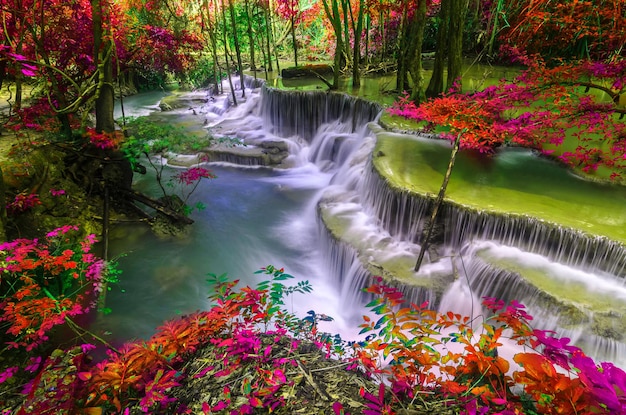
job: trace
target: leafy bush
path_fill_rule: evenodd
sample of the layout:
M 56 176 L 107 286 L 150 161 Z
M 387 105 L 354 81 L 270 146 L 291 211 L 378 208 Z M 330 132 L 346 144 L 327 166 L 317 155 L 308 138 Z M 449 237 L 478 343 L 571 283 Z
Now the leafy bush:
M 108 286 L 110 273 L 115 278 L 114 263 L 108 263 L 96 257 L 91 251 L 93 245 L 96 241 L 95 235 L 91 234 L 81 240 L 77 240 L 78 226 L 63 226 L 48 233 L 43 240 L 33 239 L 18 239 L 0 244 L 0 321 L 3 325 L 4 332 L 11 337 L 7 343 L 9 348 L 24 347 L 28 350 L 32 350 L 47 340 L 49 332 L 56 326 L 71 322 L 72 317 L 85 314 L 96 308 L 99 296 Z
M 174 174 L 168 181 L 164 179 L 165 164 L 163 158 L 163 154 L 169 151 L 185 151 L 197 144 L 197 137 L 189 136 L 182 127 L 177 127 L 166 124 L 150 122 L 145 116 L 129 120 L 128 127 L 132 134 L 123 144 L 121 148 L 134 170 L 141 171 L 140 166 L 142 161 L 146 161 L 154 172 L 156 180 L 163 194 L 164 200 L 170 201 L 169 207 L 188 216 L 194 208 L 200 210 L 205 207 L 200 202 L 193 207 L 188 206 L 187 202 L 198 186 L 202 179 L 211 179 L 217 177 L 209 170 L 201 166 L 192 167 Z M 175 194 L 178 199 L 172 197 L 166 187 L 175 189 Z
M 285 296 L 297 293 L 306 294 L 312 290 L 307 280 L 291 286 L 283 284 L 293 276 L 272 265 L 257 272 L 269 278 L 255 287 L 237 287 L 238 281 L 210 274 L 212 308 L 165 323 L 150 340 L 128 344 L 119 350 L 111 349 L 108 358 L 96 364 L 88 363 L 89 344 L 58 352 L 28 368 L 37 373 L 25 389 L 24 403 L 17 412 L 48 410 L 52 399 L 58 400 L 57 413 L 68 414 L 81 410 L 90 413 L 128 413 L 137 410 L 147 413 L 194 413 L 245 414 L 289 411 L 291 393 L 305 378 L 316 385 L 297 357 L 303 342 L 314 344 L 337 362 L 336 367 L 362 371 L 378 383 L 362 383 L 359 397 L 330 397 L 319 385 L 316 391 L 337 415 L 348 414 L 351 409 L 367 415 L 428 412 L 472 414 L 617 414 L 626 411 L 626 373 L 610 363 L 597 364 L 566 339 L 552 338 L 551 333 L 530 328 L 531 317 L 517 301 L 507 305 L 498 300 L 486 298 L 482 304 L 492 313 L 480 325 L 464 316 L 427 310 L 427 305 L 406 304 L 399 290 L 386 286 L 379 277 L 365 290 L 375 297 L 367 306 L 378 318 L 365 317 L 361 328 L 367 339 L 360 342 L 345 342 L 318 331 L 318 322 L 331 318 L 311 312 L 301 319 L 284 309 Z M 205 379 L 205 385 L 215 393 L 190 406 L 180 400 L 180 391 L 192 379 Z M 506 337 L 521 348 L 514 358 L 519 367 L 514 369 L 497 353 Z M 41 398 L 49 395 L 32 392 L 57 384 L 50 399 Z M 0 375 L 0 382 L 10 378 L 17 369 L 13 368 Z

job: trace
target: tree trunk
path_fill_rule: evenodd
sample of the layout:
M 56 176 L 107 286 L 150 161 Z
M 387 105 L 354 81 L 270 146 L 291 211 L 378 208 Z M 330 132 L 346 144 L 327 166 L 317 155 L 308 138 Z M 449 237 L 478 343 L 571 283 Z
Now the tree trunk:
M 217 35 L 215 26 L 211 20 L 211 12 L 210 5 L 207 0 L 203 0 L 203 5 L 206 11 L 206 25 L 209 37 L 209 40 L 211 48 L 211 52 L 213 59 L 213 74 L 215 86 L 215 94 L 217 95 L 221 93 L 220 89 L 221 85 L 221 71 L 219 65 L 217 50 L 217 41 L 216 37 Z
M 441 0 L 441 6 L 439 18 L 439 26 L 437 36 L 435 59 L 432 76 L 426 91 L 426 95 L 429 97 L 436 97 L 444 91 L 443 79 L 444 69 L 444 65 L 448 48 L 448 34 L 449 18 L 450 2 L 456 1 L 458 0 Z
M 291 29 L 292 41 L 294 56 L 294 66 L 298 67 L 298 50 L 296 37 L 295 30 L 296 23 L 295 20 L 295 16 L 292 15 L 291 20 Z
M 351 57 L 349 52 L 350 46 L 349 16 L 351 7 L 350 6 L 350 0 L 341 0 L 342 13 L 343 17 L 343 25 L 341 25 L 343 29 L 342 56 L 344 64 L 347 66 Z
M 365 4 L 364 0 L 359 0 L 359 8 L 357 17 L 356 22 L 356 27 L 353 19 L 352 23 L 354 30 L 353 64 L 352 68 L 353 88 L 357 88 L 360 87 L 360 56 L 361 36 L 363 29 L 363 20 Z
M 251 20 L 249 0 L 245 0 L 245 9 L 246 13 L 247 31 L 248 36 L 250 51 L 250 58 L 251 62 L 250 64 L 250 68 L 254 73 L 256 79 L 256 73 L 255 50 L 255 44 L 254 40 Z
M 280 73 L 280 66 L 276 40 L 275 35 L 274 24 L 274 20 L 273 20 L 270 12 L 268 11 L 269 20 L 268 23 L 270 26 L 270 31 L 273 49 L 275 59 L 276 63 L 276 68 L 279 73 Z M 269 9 L 272 10 L 273 1 L 269 0 L 268 5 L 269 3 Z
M 245 98 L 245 89 L 243 67 L 242 63 L 240 46 L 238 36 L 236 25 L 234 6 L 233 1 L 229 0 L 229 9 L 233 34 L 233 38 L 234 42 L 238 68 L 242 93 L 242 98 Z
M 449 33 L 448 62 L 447 89 L 453 88 L 458 91 L 462 91 L 462 70 L 463 60 L 462 56 L 463 48 L 463 30 L 468 7 L 469 5 L 469 0 L 455 0 L 451 2 L 449 12 Z
M 418 103 L 422 102 L 425 98 L 424 78 L 422 64 L 422 49 L 427 17 L 427 4 L 426 0 L 420 0 L 414 13 L 414 19 L 412 23 L 412 28 L 411 35 L 413 39 L 414 49 L 409 56 L 409 67 L 408 69 L 412 79 L 412 89 L 411 98 L 414 102 Z
M 329 5 L 328 0 L 323 0 L 323 4 L 326 15 L 333 27 L 333 30 L 336 37 L 336 45 L 333 64 L 333 85 L 331 89 L 338 89 L 339 85 L 339 77 L 341 69 L 341 64 L 343 52 L 343 46 L 344 48 L 342 37 L 343 33 L 342 30 L 341 15 L 339 12 L 338 0 L 331 0 L 333 4 Z
M 221 12 L 223 27 L 223 38 L 225 59 L 227 74 L 232 96 L 233 101 L 233 105 L 237 106 L 237 101 L 235 93 L 235 89 L 232 80 L 231 72 L 228 57 L 227 35 L 226 30 L 227 24 L 224 4 L 224 0 L 221 0 L 221 4 L 222 8 Z M 216 14 L 217 12 L 217 4 L 215 3 Z
M 409 89 L 408 75 L 408 60 L 409 50 L 408 43 L 412 42 L 409 32 L 410 25 L 408 19 L 407 0 L 402 0 L 402 16 L 400 24 L 399 34 L 397 44 L 398 51 L 396 61 L 397 72 L 396 79 L 396 90 L 400 93 Z
M 427 231 L 421 242 L 420 252 L 414 268 L 414 272 L 418 272 L 421 266 L 425 253 L 429 246 L 433 229 L 434 229 L 439 209 L 443 201 L 448 183 L 455 163 L 456 156 L 460 146 L 460 140 L 464 131 L 458 134 L 454 144 L 446 173 L 437 198 L 434 205 Z
M 114 99 L 113 72 L 111 56 L 112 46 L 105 33 L 104 13 L 108 10 L 107 0 L 91 0 L 92 16 L 92 24 L 94 40 L 94 58 L 98 75 L 98 83 L 95 94 L 96 94 L 95 110 L 96 116 L 96 131 L 99 132 L 111 133 L 115 131 L 114 110 Z
M 495 9 L 492 5 L 492 8 L 487 25 L 487 30 L 489 37 L 487 48 L 487 52 L 490 57 L 492 56 L 495 42 L 496 36 L 498 32 L 498 26 L 499 24 L 498 19 L 503 7 L 503 0 L 498 0 Z
M 370 60 L 369 52 L 370 40 L 369 34 L 371 25 L 371 17 L 369 12 L 367 12 L 366 17 L 366 29 L 365 27 L 366 32 L 365 37 L 366 35 L 365 42 L 365 52 L 366 68 L 369 68 Z
M 264 14 L 266 23 L 266 40 L 267 60 L 267 64 L 266 71 L 273 72 L 271 47 L 270 46 L 272 37 L 271 34 L 272 28 L 271 23 L 271 19 L 267 8 L 263 7 Z
M 60 133 L 65 139 L 70 140 L 72 139 L 72 130 L 68 114 L 64 111 L 67 107 L 67 100 L 59 85 L 56 77 L 53 75 L 48 77 L 48 79 L 52 93 L 56 99 L 57 103 L 56 102 L 57 117 L 61 125 Z M 35 44 L 36 49 L 43 60 L 48 67 L 53 67 L 51 60 L 44 46 L 44 40 L 46 35 L 45 28 L 45 11 L 43 2 L 42 1 L 39 19 L 40 21 L 39 32 L 33 27 L 29 28 Z

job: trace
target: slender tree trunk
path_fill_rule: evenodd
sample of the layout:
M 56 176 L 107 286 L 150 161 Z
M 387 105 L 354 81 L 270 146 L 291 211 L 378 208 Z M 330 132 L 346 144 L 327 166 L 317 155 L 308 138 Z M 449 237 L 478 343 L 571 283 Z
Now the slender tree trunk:
M 469 0 L 455 0 L 450 3 L 449 34 L 448 62 L 447 89 L 454 88 L 461 92 L 462 89 L 462 73 L 463 59 L 462 55 L 463 49 L 463 30 L 466 16 L 469 4 Z
M 351 56 L 349 52 L 350 46 L 350 33 L 349 29 L 350 1 L 348 0 L 341 0 L 341 5 L 343 12 L 343 26 L 342 24 L 343 32 L 343 39 L 342 58 L 344 61 L 345 65 L 350 64 L 349 60 L 351 60 Z
M 417 103 L 422 102 L 425 98 L 425 92 L 423 71 L 422 64 L 422 49 L 427 17 L 427 4 L 426 0 L 420 0 L 414 13 L 414 20 L 412 26 L 411 35 L 414 40 L 413 42 L 414 48 L 409 56 L 409 73 L 412 79 L 412 88 L 411 99 Z
M 60 87 L 55 76 L 53 75 L 48 77 L 48 79 L 52 93 L 57 102 L 57 110 L 57 117 L 61 125 L 60 134 L 68 140 L 72 140 L 72 130 L 68 114 L 64 110 L 67 106 L 67 100 Z M 44 46 L 44 40 L 46 35 L 45 28 L 45 12 L 44 3 L 42 1 L 38 18 L 39 20 L 39 34 L 34 26 L 29 29 L 35 44 L 35 47 L 41 58 L 45 62 L 46 66 L 51 67 L 53 66 L 49 56 Z M 36 13 L 34 9 L 32 13 Z
M 272 25 L 270 16 L 267 8 L 263 7 L 264 17 L 265 15 L 266 29 L 266 39 L 267 61 L 266 71 L 273 72 L 272 58 L 271 47 L 271 41 L 272 37 L 271 35 L 272 29 Z M 266 77 L 267 79 L 267 74 Z
M 236 25 L 234 6 L 233 1 L 229 0 L 229 9 L 233 34 L 233 38 L 234 42 L 238 68 L 242 93 L 242 98 L 245 98 L 245 91 L 244 76 L 242 60 L 241 56 L 241 52 Z
M 412 40 L 409 35 L 410 30 L 410 26 L 408 19 L 407 0 L 402 0 L 402 17 L 400 23 L 398 40 L 397 41 L 397 47 L 398 51 L 396 57 L 396 65 L 397 69 L 396 82 L 396 91 L 401 92 L 406 91 L 410 88 L 408 80 L 408 61 L 409 49 L 407 43 L 412 42 Z
M 370 43 L 370 39 L 369 34 L 371 27 L 371 17 L 369 12 L 367 12 L 366 15 L 366 22 L 365 27 L 366 25 L 365 31 L 366 29 L 365 40 L 365 52 L 364 50 L 366 68 L 369 68 L 370 62 L 369 49 Z
M 271 16 L 271 12 L 268 11 L 269 20 L 270 28 L 270 32 L 272 43 L 275 58 L 277 71 L 280 73 L 280 67 L 279 58 L 276 40 L 274 34 L 275 34 L 274 25 L 274 21 Z M 269 0 L 268 4 L 269 4 L 270 11 L 271 9 L 273 4 L 273 0 Z
M 437 36 L 435 59 L 432 76 L 426 91 L 426 95 L 429 97 L 434 97 L 440 94 L 444 91 L 443 79 L 445 63 L 448 49 L 448 36 L 449 18 L 450 2 L 461 0 L 441 0 L 441 6 L 439 20 L 439 26 Z
M 463 132 L 458 134 L 454 144 L 446 173 L 437 198 L 434 205 L 427 231 L 421 242 L 420 252 L 414 268 L 414 272 L 418 272 L 421 266 L 425 253 L 429 246 L 432 233 L 436 223 L 437 215 L 444 198 L 446 190 L 455 162 L 456 156 L 459 150 L 461 137 Z
M 225 10 L 224 0 L 221 0 L 221 12 L 223 27 L 223 37 L 225 57 L 226 66 L 227 74 L 233 100 L 233 104 L 237 107 L 237 101 L 236 97 L 235 90 L 232 80 L 232 76 L 228 57 L 229 53 L 228 50 L 227 35 L 226 31 L 227 25 Z M 216 6 L 217 10 L 217 4 Z
M 98 85 L 96 91 L 96 101 L 95 105 L 96 121 L 96 132 L 102 132 L 111 133 L 115 131 L 114 110 L 114 98 L 113 75 L 112 61 L 111 57 L 112 47 L 110 41 L 106 40 L 105 31 L 104 13 L 108 11 L 107 0 L 91 0 L 93 33 L 94 39 L 94 58 L 98 75 Z
M 15 77 L 15 96 L 14 100 L 13 111 L 17 111 L 21 109 L 22 104 L 23 88 L 23 77 L 20 71 L 17 71 Z
M 291 29 L 292 41 L 294 56 L 294 63 L 297 68 L 298 65 L 298 49 L 295 31 L 296 24 L 295 20 L 295 16 L 292 15 L 291 20 Z
M 354 18 L 352 22 L 354 30 L 353 64 L 352 69 L 353 87 L 356 88 L 360 87 L 360 56 L 361 36 L 363 29 L 363 24 L 365 3 L 364 0 L 359 0 L 359 8 L 357 17 L 356 22 L 356 28 Z
M 381 8 L 378 19 L 380 27 L 380 31 L 382 38 L 381 40 L 382 46 L 380 53 L 380 59 L 382 63 L 385 60 L 386 56 L 387 45 L 386 42 L 386 29 L 385 24 L 386 20 L 384 14 L 384 9 Z M 382 4 L 382 0 L 380 0 L 381 6 Z
M 327 17 L 331 23 L 336 39 L 336 45 L 333 64 L 333 84 L 331 89 L 338 89 L 339 83 L 339 76 L 341 69 L 341 63 L 343 52 L 343 48 L 341 20 L 341 16 L 339 10 L 338 0 L 330 0 L 333 2 L 329 5 L 328 0 L 323 0 L 324 9 Z
M 256 73 L 255 50 L 255 45 L 251 20 L 249 0 L 245 0 L 245 5 L 247 28 L 247 32 L 249 41 L 250 53 L 250 58 L 251 62 L 250 64 L 250 68 L 253 72 L 256 80 Z
M 214 94 L 219 95 L 220 94 L 221 78 L 221 73 L 219 65 L 217 50 L 216 30 L 211 18 L 211 12 L 210 5 L 207 0 L 203 0 L 203 6 L 206 12 L 206 16 L 202 16 L 206 23 L 205 25 L 209 38 L 211 54 L 213 61 L 213 80 L 215 87 Z
M 489 33 L 489 39 L 487 47 L 488 55 L 490 56 L 492 55 L 499 24 L 498 20 L 503 6 L 503 0 L 498 0 L 495 9 L 492 5 L 492 8 L 487 26 L 487 29 Z

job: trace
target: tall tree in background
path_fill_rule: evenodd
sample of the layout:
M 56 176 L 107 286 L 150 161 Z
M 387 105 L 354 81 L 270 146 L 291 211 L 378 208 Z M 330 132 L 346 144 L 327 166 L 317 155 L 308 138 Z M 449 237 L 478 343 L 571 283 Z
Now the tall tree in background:
M 447 61 L 447 77 L 446 88 L 449 89 L 456 85 L 456 88 L 461 89 L 462 59 L 463 29 L 468 6 L 470 0 L 441 0 L 441 8 L 439 16 L 439 25 L 437 35 L 437 47 L 435 57 L 435 62 L 431 79 L 426 92 L 427 96 L 436 96 L 440 94 L 444 91 L 444 87 L 443 82 L 445 62 Z
M 233 0 L 228 0 L 230 18 L 231 20 L 232 35 L 234 43 L 238 70 L 240 78 L 240 84 L 242 92 L 242 98 L 245 98 L 245 89 L 243 67 L 239 38 L 237 30 L 237 26 L 235 16 L 234 4 Z
M 296 36 L 296 27 L 298 23 L 301 12 L 299 4 L 299 0 L 276 0 L 276 10 L 279 16 L 286 19 L 290 22 L 290 31 L 292 39 L 292 43 L 294 56 L 294 62 L 295 66 L 298 66 L 298 48 Z
M 424 36 L 424 32 L 426 25 L 428 0 L 402 0 L 400 11 L 402 15 L 400 35 L 398 40 L 397 63 L 397 82 L 396 87 L 398 91 L 403 91 L 412 90 L 412 98 L 418 102 L 424 98 L 424 80 L 422 66 L 422 48 Z
M 210 52 L 212 57 L 213 73 L 213 80 L 215 87 L 214 93 L 219 94 L 221 85 L 221 71 L 219 64 L 217 49 L 216 17 L 213 12 L 212 5 L 208 0 L 202 0 L 202 11 L 203 9 L 202 17 L 204 32 L 207 33 L 210 47 Z
M 227 37 L 227 24 L 225 8 L 224 0 L 221 0 L 221 14 L 223 27 L 222 30 L 222 37 L 224 49 L 225 60 L 227 75 L 230 87 L 232 99 L 235 106 L 237 105 L 237 101 L 235 93 L 235 89 L 232 80 L 230 65 L 229 60 L 229 55 Z M 215 13 L 218 14 L 217 4 L 215 2 Z
M 247 33 L 249 45 L 250 57 L 250 68 L 254 73 L 256 78 L 256 73 L 255 48 L 255 43 L 253 33 L 252 22 L 251 9 L 249 0 L 244 1 L 245 6 L 245 10 L 247 27 Z
M 360 87 L 360 73 L 361 51 L 361 40 L 363 29 L 364 16 L 366 13 L 366 5 L 365 0 L 356 0 L 356 20 L 354 16 L 354 11 L 351 6 L 350 11 L 351 26 L 353 29 L 353 47 L 352 70 L 353 87 Z
M 339 85 L 339 78 L 342 66 L 344 50 L 342 16 L 339 6 L 338 0 L 329 0 L 322 0 L 326 16 L 331 24 L 335 35 L 335 48 L 333 62 L 333 80 L 332 89 L 337 89 Z
M 109 9 L 108 0 L 91 0 L 94 52 L 94 61 L 98 75 L 95 96 L 96 131 L 109 133 L 115 131 L 114 112 L 114 101 L 113 70 L 112 59 L 113 47 L 111 29 L 109 23 Z

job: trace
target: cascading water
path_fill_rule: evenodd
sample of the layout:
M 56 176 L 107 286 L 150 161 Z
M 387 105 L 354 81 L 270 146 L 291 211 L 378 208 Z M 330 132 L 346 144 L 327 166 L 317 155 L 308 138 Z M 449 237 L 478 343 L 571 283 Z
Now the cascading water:
M 294 311 L 305 312 L 310 308 L 337 318 L 328 331 L 338 331 L 348 337 L 354 334 L 364 299 L 360 291 L 371 275 L 386 272 L 410 273 L 419 249 L 417 243 L 431 208 L 431 199 L 391 186 L 371 164 L 378 126 L 370 124 L 382 108 L 345 95 L 323 92 L 287 92 L 249 83 L 246 98 L 233 107 L 227 94 L 213 97 L 203 92 L 195 94 L 194 116 L 216 137 L 236 137 L 242 144 L 220 155 L 221 163 L 211 163 L 219 178 L 202 184 L 195 199 L 207 203 L 207 210 L 193 214 L 196 222 L 188 239 L 180 241 L 163 241 L 143 232 L 141 243 L 129 241 L 128 234 L 111 245 L 119 252 L 134 251 L 122 264 L 127 279 L 138 281 L 125 288 L 142 294 L 130 305 L 123 294 L 113 293 L 109 297 L 114 312 L 106 327 L 124 337 L 149 334 L 154 326 L 177 310 L 184 313 L 206 306 L 204 279 L 196 275 L 225 272 L 250 284 L 256 283 L 246 276 L 267 263 L 285 267 L 293 275 L 312 281 L 315 295 L 295 299 Z M 442 214 L 446 218 L 442 249 L 410 281 L 390 279 L 389 284 L 401 287 L 410 299 L 462 313 L 480 314 L 479 297 L 486 295 L 527 302 L 531 312 L 537 315 L 541 328 L 554 329 L 575 339 L 591 354 L 623 364 L 623 342 L 605 333 L 590 334 L 585 329 L 594 318 L 577 310 L 578 323 L 567 325 L 551 297 L 514 271 L 485 260 L 517 246 L 508 263 L 527 260 L 530 254 L 552 263 L 561 262 L 568 268 L 595 276 L 600 273 L 612 285 L 624 274 L 624 246 L 604 238 L 593 238 L 527 217 L 509 217 L 447 204 Z M 262 167 L 268 160 L 261 156 L 275 148 L 285 148 L 289 154 L 277 168 Z M 188 107 L 159 115 L 163 119 L 190 118 Z M 156 279 L 151 284 L 136 277 L 140 275 Z M 544 266 L 540 272 L 547 276 L 555 270 Z M 140 318 L 148 328 L 137 329 Z

